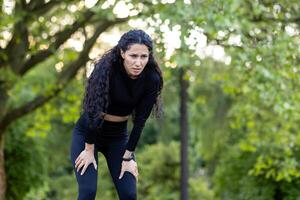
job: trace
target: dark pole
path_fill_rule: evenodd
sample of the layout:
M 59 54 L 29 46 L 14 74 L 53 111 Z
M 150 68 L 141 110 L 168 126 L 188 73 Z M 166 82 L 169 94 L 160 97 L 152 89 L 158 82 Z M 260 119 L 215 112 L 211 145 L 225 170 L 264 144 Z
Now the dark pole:
M 187 112 L 188 94 L 187 89 L 188 91 L 188 80 L 185 79 L 185 69 L 181 68 L 179 70 L 180 94 L 180 129 L 181 149 L 180 151 L 181 155 L 181 181 L 180 179 L 181 185 L 181 200 L 188 200 L 188 117 Z

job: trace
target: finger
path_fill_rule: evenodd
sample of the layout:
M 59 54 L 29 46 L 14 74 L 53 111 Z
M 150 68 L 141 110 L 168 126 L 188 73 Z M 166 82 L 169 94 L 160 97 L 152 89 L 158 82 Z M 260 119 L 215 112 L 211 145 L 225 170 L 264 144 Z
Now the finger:
M 77 165 L 80 160 L 79 159 L 78 157 L 75 161 L 75 167 Z
M 123 176 L 125 171 L 123 170 L 122 169 L 119 177 L 120 180 Z
M 138 173 L 134 173 L 134 175 L 137 181 L 138 181 Z
M 76 158 L 75 163 L 79 161 L 80 159 L 81 161 L 81 154 Z
M 79 166 L 81 164 L 85 162 L 83 161 L 85 160 L 81 159 L 76 162 L 78 163 L 75 163 L 75 168 Z
M 138 171 L 137 167 L 134 171 L 137 175 L 139 174 Z
M 85 164 L 81 172 L 81 174 L 82 176 L 85 172 L 89 164 Z
M 82 162 L 77 166 L 77 172 L 79 172 L 79 171 L 85 164 L 86 163 Z
M 83 159 L 80 154 L 75 161 L 75 164 L 79 163 L 83 161 Z
M 137 179 L 138 174 L 136 170 L 128 170 L 128 172 L 129 172 Z
M 76 171 L 79 172 L 83 165 L 81 164 L 80 164 L 76 167 Z
M 93 164 L 96 171 L 97 169 L 97 165 L 95 160 L 94 159 Z
M 77 166 L 79 165 L 81 165 L 79 164 L 83 161 L 82 160 L 78 160 L 77 163 L 75 160 L 75 168 L 79 167 Z

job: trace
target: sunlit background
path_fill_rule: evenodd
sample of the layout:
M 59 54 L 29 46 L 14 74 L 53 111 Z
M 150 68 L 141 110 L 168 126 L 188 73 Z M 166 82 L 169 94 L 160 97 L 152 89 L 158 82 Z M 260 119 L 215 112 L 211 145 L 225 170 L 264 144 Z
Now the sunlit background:
M 300 39 L 299 0 L 225 0 L 221 1 L 201 0 L 111 0 L 104 1 L 90 0 L 39 0 L 2 0 L 1 4 L 0 27 L 0 200 L 66 200 L 77 199 L 77 186 L 69 156 L 72 131 L 82 111 L 82 101 L 87 80 L 93 69 L 95 62 L 108 50 L 116 45 L 121 35 L 131 29 L 143 29 L 152 37 L 154 44 L 154 54 L 163 72 L 164 88 L 162 94 L 165 115 L 159 120 L 149 117 L 135 153 L 139 168 L 138 198 L 146 200 L 299 200 L 300 196 L 300 114 Z M 97 200 L 117 199 L 117 195 L 103 156 L 99 152 L 99 171 Z M 128 127 L 129 132 L 133 123 L 129 120 Z

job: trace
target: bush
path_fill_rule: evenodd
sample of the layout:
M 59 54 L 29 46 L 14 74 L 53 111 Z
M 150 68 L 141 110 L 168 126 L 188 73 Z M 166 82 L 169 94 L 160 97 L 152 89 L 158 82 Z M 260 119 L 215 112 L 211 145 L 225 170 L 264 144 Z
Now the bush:
M 7 200 L 22 200 L 27 193 L 33 188 L 39 187 L 43 182 L 46 175 L 46 171 L 47 161 L 45 155 L 44 157 L 45 151 L 43 147 L 43 143 L 42 139 L 38 138 L 34 138 L 30 137 L 25 134 L 28 124 L 24 123 L 24 119 L 16 122 L 14 126 L 9 129 L 5 139 L 5 150 L 4 150 L 6 161 L 5 159 L 5 164 L 7 183 L 7 191 L 6 195 Z

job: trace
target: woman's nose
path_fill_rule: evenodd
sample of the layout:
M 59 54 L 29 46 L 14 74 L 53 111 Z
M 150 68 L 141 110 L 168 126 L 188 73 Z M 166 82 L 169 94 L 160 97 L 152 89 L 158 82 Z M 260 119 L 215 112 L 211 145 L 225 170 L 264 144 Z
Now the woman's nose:
M 139 66 L 143 65 L 142 64 L 142 59 L 141 58 L 137 58 L 135 64 Z

